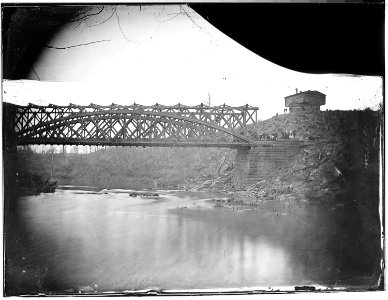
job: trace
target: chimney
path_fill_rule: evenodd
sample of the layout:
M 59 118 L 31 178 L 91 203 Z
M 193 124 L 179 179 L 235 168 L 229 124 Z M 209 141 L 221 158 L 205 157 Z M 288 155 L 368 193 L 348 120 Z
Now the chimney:
M 298 93 L 298 89 L 296 87 L 296 95 Z

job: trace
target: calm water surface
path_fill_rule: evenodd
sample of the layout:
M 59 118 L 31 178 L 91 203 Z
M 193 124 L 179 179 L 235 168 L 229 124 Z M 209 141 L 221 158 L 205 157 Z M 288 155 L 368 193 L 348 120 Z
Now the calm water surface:
M 20 292 L 99 291 L 117 291 L 151 289 L 191 289 L 290 286 L 312 284 L 334 285 L 341 270 L 342 259 L 339 255 L 331 221 L 317 210 L 294 208 L 278 215 L 271 205 L 255 210 L 234 210 L 230 208 L 217 208 L 208 199 L 218 195 L 194 192 L 160 191 L 161 197 L 156 200 L 130 197 L 126 191 L 118 190 L 105 194 L 82 194 L 81 190 L 59 189 L 55 193 L 23 197 L 19 203 L 21 225 L 14 229 L 15 240 L 12 245 L 12 254 L 8 255 L 7 274 L 11 288 Z

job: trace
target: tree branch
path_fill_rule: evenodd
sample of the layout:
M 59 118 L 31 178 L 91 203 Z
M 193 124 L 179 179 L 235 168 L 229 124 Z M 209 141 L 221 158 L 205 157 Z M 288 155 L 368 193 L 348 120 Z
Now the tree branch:
M 122 34 L 127 41 L 129 41 L 129 40 L 126 36 L 123 30 L 122 29 L 120 22 L 119 16 L 117 12 L 118 11 L 115 11 L 115 15 L 116 15 L 119 28 Z
M 174 19 L 178 16 L 182 14 L 180 11 L 179 13 L 175 13 L 174 12 L 175 16 L 170 18 L 170 19 L 162 21 L 162 22 L 166 22 Z
M 194 20 L 190 15 L 183 7 L 184 6 L 180 5 L 181 9 L 186 16 L 191 20 L 194 25 L 198 27 L 201 31 L 203 31 L 211 37 L 211 38 L 216 40 L 217 42 L 217 39 L 216 39 L 205 29 L 199 25 Z
M 87 14 L 83 16 L 78 18 L 79 19 L 71 20 L 71 22 L 75 22 L 84 20 L 92 16 L 94 16 L 100 14 L 105 8 L 103 5 L 101 9 L 100 10 L 100 11 L 97 12 L 92 14 Z M 91 10 L 93 9 L 89 9 L 89 10 L 81 14 L 84 14 L 90 11 Z
M 97 40 L 99 41 L 95 41 L 86 43 L 79 44 L 63 47 L 58 47 L 50 45 L 46 45 L 45 47 L 51 49 L 57 49 L 61 50 L 77 47 L 84 46 L 97 43 L 104 42 L 108 42 L 111 40 Z
M 181 9 L 187 17 L 191 20 L 193 24 L 197 26 L 199 29 L 204 30 L 201 26 L 198 25 L 186 11 L 182 6 L 181 4 L 180 7 Z
M 92 27 L 97 26 L 103 24 L 111 19 L 116 12 L 116 7 L 114 7 L 114 10 L 109 17 L 105 20 L 97 24 L 87 25 L 87 27 Z

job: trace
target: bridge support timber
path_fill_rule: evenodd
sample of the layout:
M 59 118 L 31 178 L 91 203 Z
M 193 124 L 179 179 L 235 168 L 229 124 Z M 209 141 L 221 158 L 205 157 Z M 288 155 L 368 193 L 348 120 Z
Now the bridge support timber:
M 249 148 L 246 147 L 242 148 L 238 148 L 234 164 L 233 183 L 236 188 L 243 189 L 256 182 L 275 174 L 277 168 L 287 165 L 299 151 L 300 147 L 305 143 L 303 141 L 295 140 L 279 140 L 265 143 L 258 143 Z

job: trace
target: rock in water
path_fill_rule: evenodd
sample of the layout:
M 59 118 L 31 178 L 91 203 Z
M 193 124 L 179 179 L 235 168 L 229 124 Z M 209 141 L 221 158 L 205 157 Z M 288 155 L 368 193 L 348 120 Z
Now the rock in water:
M 82 293 L 90 293 L 95 291 L 94 288 L 93 288 L 89 286 L 82 286 L 78 288 L 78 291 Z

